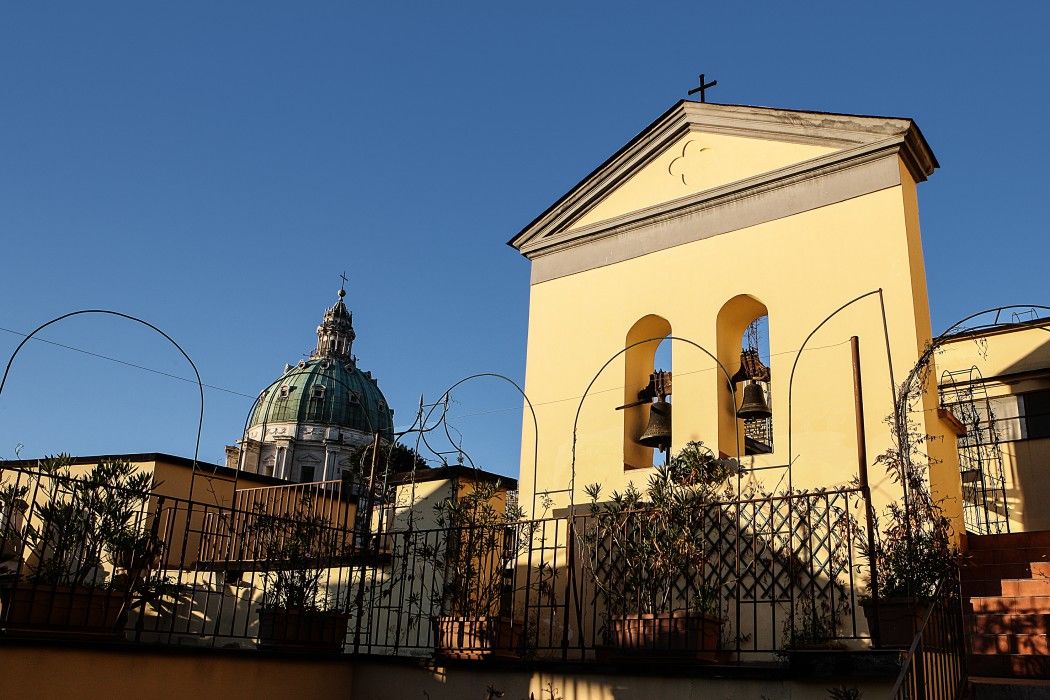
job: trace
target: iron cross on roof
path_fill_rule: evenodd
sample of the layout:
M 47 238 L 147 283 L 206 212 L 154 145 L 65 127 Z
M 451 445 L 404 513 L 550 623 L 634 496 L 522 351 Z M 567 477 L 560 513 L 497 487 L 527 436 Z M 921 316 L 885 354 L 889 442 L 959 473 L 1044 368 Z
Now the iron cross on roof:
M 709 83 L 705 82 L 705 74 L 701 73 L 699 76 L 699 87 L 687 91 L 689 96 L 699 93 L 699 99 L 701 103 L 706 102 L 705 91 L 706 89 L 711 88 L 717 85 L 717 80 L 714 80 Z

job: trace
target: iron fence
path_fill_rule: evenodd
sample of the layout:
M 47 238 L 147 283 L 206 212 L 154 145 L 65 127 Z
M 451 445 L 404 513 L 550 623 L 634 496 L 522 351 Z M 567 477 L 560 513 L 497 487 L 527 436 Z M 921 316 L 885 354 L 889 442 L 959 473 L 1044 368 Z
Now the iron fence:
M 966 649 L 967 640 L 963 623 L 959 574 L 958 569 L 939 584 L 933 600 L 907 653 L 891 694 L 896 700 L 918 700 L 926 698 L 936 698 L 940 700 L 953 700 L 962 696 L 966 683 Z
M 249 648 L 264 647 L 348 653 L 473 658 L 500 656 L 588 661 L 658 652 L 707 661 L 744 661 L 808 644 L 864 645 L 869 636 L 859 605 L 859 591 L 871 573 L 857 543 L 864 505 L 861 489 L 803 492 L 725 501 L 706 505 L 684 529 L 655 533 L 646 511 L 629 512 L 609 530 L 589 511 L 486 527 L 418 528 L 376 532 L 374 518 L 359 513 L 339 488 L 321 485 L 239 495 L 231 506 L 219 506 L 43 471 L 8 470 L 0 474 L 0 626 L 7 635 L 77 634 L 131 642 Z M 672 562 L 660 569 L 643 556 L 653 543 L 666 550 L 649 553 Z M 77 518 L 61 509 L 73 500 L 82 508 Z M 63 516 L 76 526 L 62 533 Z
M 476 529 L 435 529 L 389 533 L 392 567 L 387 587 L 371 586 L 365 607 L 381 621 L 369 626 L 363 652 L 422 653 L 453 640 L 458 647 L 441 652 L 472 656 L 501 652 L 538 657 L 583 660 L 641 654 L 656 650 L 726 660 L 773 654 L 801 644 L 857 643 L 870 638 L 859 605 L 860 583 L 867 580 L 867 561 L 859 551 L 856 513 L 862 495 L 858 488 L 755 498 L 711 504 L 703 510 L 691 532 L 654 533 L 644 510 L 625 515 L 612 531 L 599 527 L 592 513 L 509 524 L 480 534 Z M 654 563 L 672 547 L 689 547 L 688 556 L 661 567 Z M 455 567 L 464 568 L 471 574 L 466 588 L 460 586 Z M 457 550 L 448 546 L 450 542 L 467 544 Z

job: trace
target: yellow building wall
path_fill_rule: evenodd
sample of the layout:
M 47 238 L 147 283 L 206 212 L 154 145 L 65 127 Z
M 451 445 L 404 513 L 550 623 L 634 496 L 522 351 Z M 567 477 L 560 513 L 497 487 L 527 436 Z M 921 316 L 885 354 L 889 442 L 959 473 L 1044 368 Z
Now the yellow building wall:
M 1042 328 L 1021 326 L 1001 331 L 992 331 L 974 336 L 969 336 L 944 344 L 937 352 L 937 361 L 942 370 L 960 370 L 976 367 L 986 380 L 1007 375 L 1047 370 L 1050 366 L 1050 331 Z
M 931 334 L 913 183 L 905 171 L 905 183 L 831 205 L 532 285 L 525 389 L 537 411 L 539 438 L 537 492 L 567 489 L 571 477 L 573 424 L 580 398 L 592 377 L 623 345 L 633 323 L 651 313 L 669 321 L 673 333 L 718 354 L 716 321 L 723 304 L 740 295 L 749 295 L 769 309 L 774 454 L 742 458 L 746 467 L 784 465 L 788 457 L 788 380 L 795 354 L 809 332 L 837 307 L 862 294 L 883 288 L 892 361 L 892 381 L 878 295 L 869 296 L 836 316 L 812 338 L 796 369 L 793 393 L 793 485 L 796 489 L 846 485 L 858 473 L 850 336 L 859 336 L 869 465 L 892 444 L 884 420 L 892 411 L 892 382 L 904 379 Z M 595 383 L 579 414 L 574 502 L 584 503 L 583 486 L 600 481 L 606 490 L 623 488 L 629 480 L 643 485 L 651 469 L 623 471 L 623 411 L 625 365 L 623 355 L 612 362 Z M 691 439 L 719 446 L 719 423 L 733 408 L 716 400 L 723 377 L 707 354 L 682 342 L 672 344 L 674 451 Z M 874 467 L 870 475 L 878 504 L 899 497 L 899 489 Z M 522 450 L 521 504 L 531 504 L 533 479 L 532 450 Z M 946 431 L 933 411 L 919 413 L 920 430 L 937 436 Z M 766 489 L 787 487 L 786 471 L 774 469 L 761 473 Z M 958 509 L 958 492 L 939 484 L 954 511 Z M 532 446 L 532 424 L 523 422 L 523 445 Z M 941 469 L 959 477 L 949 454 Z M 735 371 L 739 353 L 737 349 L 727 369 Z M 556 504 L 566 505 L 568 496 L 559 493 Z
M 689 133 L 681 138 L 627 180 L 572 225 L 571 230 L 635 211 L 643 207 L 658 204 L 744 179 L 758 173 L 768 172 L 833 152 L 838 149 L 832 147 L 765 140 L 710 133 Z
M 487 697 L 487 688 L 493 689 L 509 700 L 532 698 L 540 700 L 648 700 L 655 698 L 670 700 L 765 698 L 772 700 L 827 700 L 829 687 L 842 686 L 857 689 L 864 698 L 888 697 L 893 683 L 888 679 L 824 678 L 812 681 L 777 678 L 753 679 L 676 676 L 672 673 L 631 675 L 603 670 L 590 673 L 499 670 L 488 670 L 464 666 L 448 667 L 438 666 L 432 669 L 397 667 L 400 697 L 424 697 L 433 700 L 458 700 Z M 363 661 L 355 663 L 352 698 L 389 698 L 390 674 L 395 668 L 387 664 Z
M 825 700 L 829 687 L 842 686 L 858 689 L 864 698 L 888 695 L 891 683 L 886 679 L 825 678 L 812 682 L 774 678 L 761 680 L 614 674 L 558 673 L 454 667 L 423 668 L 417 665 L 385 663 L 346 658 L 322 659 L 215 650 L 97 648 L 7 644 L 0 651 L 0 671 L 5 697 L 30 698 L 155 698 L 159 700 L 193 698 L 336 698 L 368 700 L 391 698 L 429 698 L 433 700 L 458 700 L 487 697 L 490 686 L 509 700 L 524 698 L 575 700 L 647 700 L 651 698 L 769 698 L 773 700 Z
M 6 643 L 0 650 L 0 684 L 4 698 L 152 698 L 157 700 L 199 698 L 350 698 L 354 666 L 346 659 L 283 658 L 271 656 L 222 653 L 211 649 L 197 652 L 175 649 L 150 650 L 142 648 L 132 650 L 98 649 Z
M 1050 388 L 1050 331 L 1036 327 L 1021 327 L 996 331 L 959 339 L 943 345 L 937 353 L 937 365 L 943 371 L 957 371 L 975 368 L 986 381 L 986 390 L 990 397 L 1010 395 Z M 1050 499 L 1050 481 L 1047 477 L 1047 469 L 1050 465 L 1050 438 L 1001 442 L 1009 525 L 1011 532 L 1050 530 L 1050 512 L 1045 505 Z

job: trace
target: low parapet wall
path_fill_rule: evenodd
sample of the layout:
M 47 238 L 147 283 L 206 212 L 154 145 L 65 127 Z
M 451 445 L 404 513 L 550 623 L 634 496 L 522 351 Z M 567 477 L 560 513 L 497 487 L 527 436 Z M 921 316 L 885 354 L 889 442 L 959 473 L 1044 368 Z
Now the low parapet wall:
M 49 698 L 137 698 L 195 700 L 210 698 L 351 698 L 354 664 L 349 658 L 315 659 L 209 649 L 201 650 L 175 647 L 147 648 L 140 646 L 124 649 L 108 646 L 24 643 L 6 640 L 0 646 L 0 696 L 25 700 Z M 386 693 L 372 697 L 411 697 Z
M 404 661 L 392 662 L 359 660 L 354 666 L 353 700 L 378 700 L 386 698 L 408 698 L 422 700 L 582 700 L 742 700 L 828 700 L 833 688 L 856 689 L 863 700 L 875 700 L 889 697 L 895 677 L 816 677 L 803 679 L 770 669 L 743 669 L 743 673 L 730 671 L 720 677 L 718 669 L 712 668 L 694 675 L 686 675 L 669 668 L 665 674 L 657 668 L 638 668 L 633 674 L 594 667 L 565 670 L 543 669 L 519 670 L 508 667 L 478 665 L 432 666 L 407 666 Z

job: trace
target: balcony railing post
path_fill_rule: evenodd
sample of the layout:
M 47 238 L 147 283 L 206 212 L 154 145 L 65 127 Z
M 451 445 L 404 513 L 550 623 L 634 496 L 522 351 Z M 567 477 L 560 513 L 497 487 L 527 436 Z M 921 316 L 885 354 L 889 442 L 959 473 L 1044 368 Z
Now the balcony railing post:
M 566 521 L 567 535 L 566 539 L 567 553 L 567 565 L 564 601 L 564 610 L 562 620 L 562 634 L 561 645 L 563 660 L 568 659 L 569 635 L 570 603 L 569 599 L 574 589 L 575 549 L 575 539 L 572 535 L 571 530 L 574 514 L 570 513 Z

